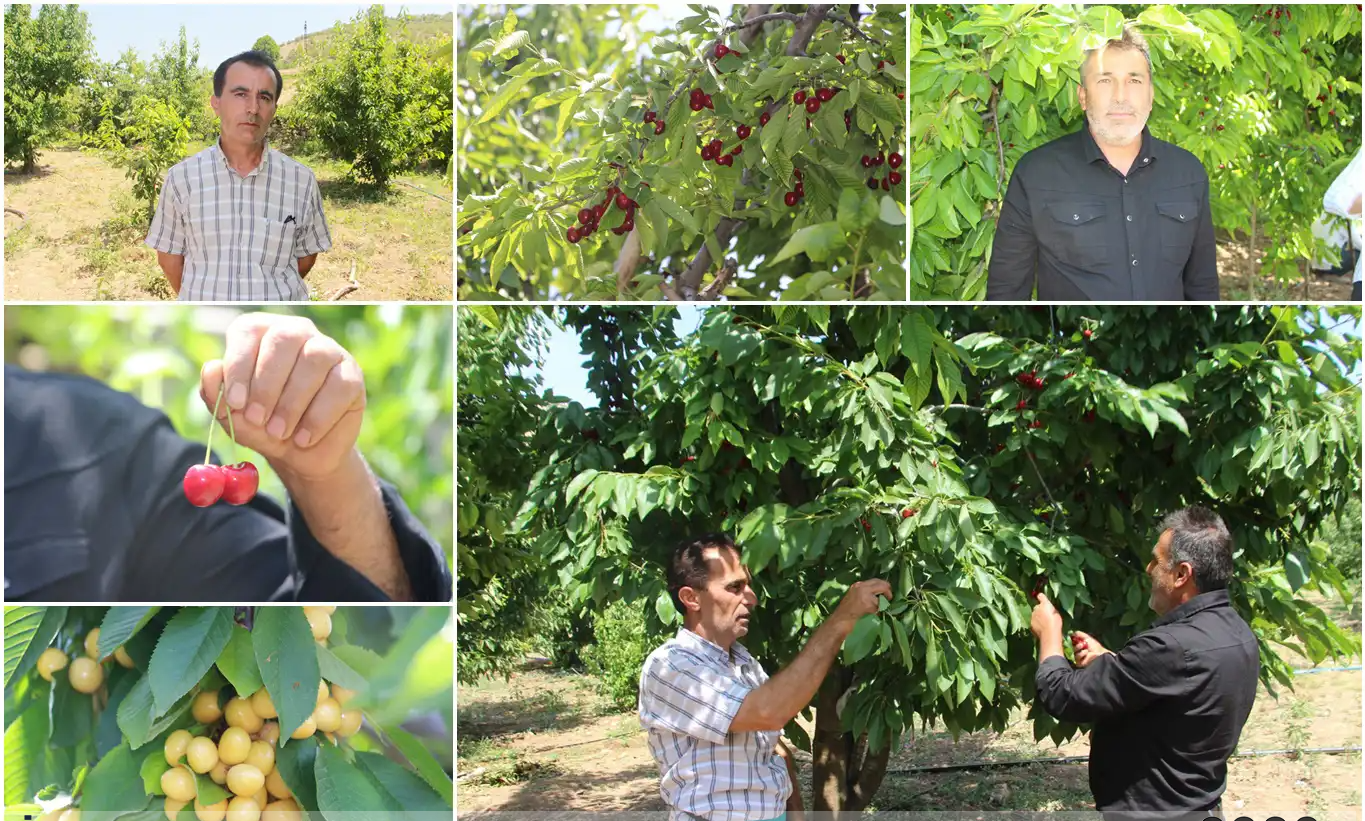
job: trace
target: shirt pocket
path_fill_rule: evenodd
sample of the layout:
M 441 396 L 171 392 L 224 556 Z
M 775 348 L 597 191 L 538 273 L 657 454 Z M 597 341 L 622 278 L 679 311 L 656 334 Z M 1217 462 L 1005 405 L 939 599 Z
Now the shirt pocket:
M 73 601 L 94 600 L 96 592 L 87 588 L 83 577 L 89 566 L 89 542 L 85 532 L 77 530 L 65 532 L 5 534 L 4 594 L 6 601 Z
M 1156 202 L 1157 218 L 1162 249 L 1162 262 L 1179 270 L 1183 269 L 1191 254 L 1198 226 L 1200 211 L 1197 201 L 1185 201 Z
M 1089 202 L 1061 201 L 1048 204 L 1039 239 L 1041 244 L 1057 259 L 1065 264 L 1089 270 L 1101 269 L 1107 261 L 1107 209 L 1103 203 Z
M 270 275 L 294 274 L 296 270 L 294 250 L 296 233 L 296 221 L 292 219 L 285 223 L 288 214 L 277 217 L 264 218 L 260 227 L 262 239 L 259 249 L 259 263 L 263 272 Z

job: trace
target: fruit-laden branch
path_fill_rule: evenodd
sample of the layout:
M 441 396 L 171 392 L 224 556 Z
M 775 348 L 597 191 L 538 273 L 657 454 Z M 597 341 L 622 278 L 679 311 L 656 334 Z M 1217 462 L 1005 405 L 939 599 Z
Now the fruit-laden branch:
M 832 5 L 811 5 L 798 24 L 785 51 L 786 56 L 804 56 L 806 47 L 820 23 L 824 21 Z M 697 254 L 678 280 L 678 291 L 683 299 L 692 300 L 697 297 L 700 284 L 705 274 L 711 268 L 712 258 L 704 242 Z M 718 223 L 715 233 L 719 248 L 723 249 L 727 247 L 731 238 L 744 223 L 741 219 L 726 217 Z M 784 99 L 771 102 L 764 110 L 770 116 L 788 102 Z M 752 167 L 744 171 L 741 180 L 741 189 L 752 183 Z M 735 208 L 743 208 L 746 202 L 738 200 Z

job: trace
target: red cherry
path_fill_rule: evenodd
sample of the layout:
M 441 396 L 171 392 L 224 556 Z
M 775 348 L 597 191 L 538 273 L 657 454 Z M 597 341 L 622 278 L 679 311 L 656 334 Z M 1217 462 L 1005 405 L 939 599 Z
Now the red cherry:
M 600 219 L 605 213 L 607 206 L 605 203 L 594 207 L 594 222 Z
M 1006 446 L 1004 443 L 997 443 L 995 450 L 997 453 L 1005 451 Z
M 881 183 L 881 188 L 885 191 L 889 191 L 891 185 L 890 185 L 889 177 L 883 179 Z
M 694 112 L 699 112 L 705 107 L 701 100 L 695 98 L 690 101 L 689 108 Z
M 841 54 L 836 54 L 834 58 L 842 64 L 846 64 L 846 59 L 845 55 Z
M 736 130 L 736 134 L 740 140 L 746 140 L 751 134 L 752 130 L 750 126 L 746 125 L 739 125 Z
M 585 225 L 592 221 L 593 215 L 593 211 L 587 208 L 583 208 L 578 212 L 577 217 L 579 223 Z
M 693 88 L 690 93 L 690 99 L 696 100 L 700 100 L 703 98 L 704 94 L 703 90 L 699 88 Z
M 256 494 L 259 484 L 259 473 L 256 467 L 250 461 L 245 461 L 232 465 L 223 467 L 221 471 L 224 477 L 224 487 L 221 499 L 231 505 L 240 505 L 245 504 L 252 500 Z
M 1083 418 L 1085 422 L 1089 423 L 1093 423 L 1096 417 L 1096 413 L 1093 409 L 1085 413 Z
M 867 155 L 863 155 L 861 159 L 861 163 L 864 168 L 870 168 L 873 164 L 872 158 Z
M 682 463 L 687 463 L 694 462 L 697 458 L 694 456 L 686 456 L 681 459 Z
M 730 155 L 735 156 L 742 154 L 743 148 L 741 145 L 737 145 L 730 151 Z
M 727 167 L 732 166 L 734 161 L 732 155 L 727 154 L 716 159 L 717 164 Z
M 805 194 L 803 182 L 797 182 L 793 192 L 799 197 L 804 197 Z
M 784 201 L 788 207 L 794 207 L 798 204 L 799 198 L 797 194 L 794 192 L 787 192 L 784 197 Z
M 803 173 L 800 168 L 795 168 L 793 171 L 793 175 L 797 181 L 802 181 L 804 178 Z
M 711 140 L 708 144 L 712 151 L 717 153 L 721 151 L 723 147 L 723 143 L 720 139 L 716 138 Z
M 868 178 L 867 184 L 869 188 L 874 190 L 879 186 L 878 180 L 874 177 Z
M 902 510 L 901 515 L 901 519 L 907 519 L 915 515 L 916 511 L 913 509 L 907 508 Z
M 1028 406 L 1027 399 L 1022 399 L 1018 401 L 1016 406 L 1016 410 L 1025 410 Z
M 572 244 L 576 244 L 581 238 L 581 234 L 577 228 L 572 227 L 567 230 L 567 240 Z
M 883 69 L 885 65 L 885 61 L 879 61 L 877 65 L 877 70 L 881 70 Z
M 879 166 L 885 163 L 885 152 L 880 152 L 874 160 L 873 158 L 873 164 Z
M 633 215 L 628 215 L 621 227 L 624 233 L 631 231 L 635 226 Z
M 871 526 L 866 519 L 860 519 L 862 526 L 865 531 L 871 531 Z
M 190 467 L 186 473 L 182 485 L 187 500 L 196 507 L 207 507 L 218 501 L 223 495 L 226 480 L 221 467 L 211 464 L 198 464 Z
M 650 110 L 645 113 L 643 122 L 647 123 L 651 123 L 656 121 L 657 117 L 657 112 Z
M 899 185 L 902 181 L 902 176 L 898 171 L 890 171 L 887 178 L 892 186 Z
M 793 104 L 801 104 L 805 102 L 807 98 L 807 92 L 804 90 L 799 90 L 793 94 Z
M 657 135 L 662 134 L 665 129 L 665 123 L 661 120 L 655 122 L 655 134 Z
M 806 101 L 805 106 L 807 112 L 813 114 L 818 112 L 821 106 L 819 99 L 815 98 L 811 98 Z
M 835 96 L 833 89 L 826 87 L 817 90 L 816 95 L 817 99 L 821 102 L 827 102 Z
M 628 209 L 630 205 L 630 198 L 624 193 L 617 193 L 615 199 L 615 203 L 618 209 L 623 210 L 623 211 Z
M 1334 110 L 1329 110 L 1329 117 L 1335 117 L 1335 110 L 1333 109 Z
M 716 59 L 720 59 L 732 52 L 727 46 L 722 43 L 718 43 L 716 46 L 714 51 Z
M 1093 337 L 1093 331 L 1090 329 L 1083 329 L 1082 334 L 1084 339 L 1089 340 Z
M 765 126 L 770 120 L 770 114 L 765 111 L 760 115 L 759 122 L 760 126 Z
M 896 152 L 892 152 L 888 158 L 888 163 L 892 169 L 897 169 L 902 166 L 903 160 L 902 155 Z
M 704 107 L 710 109 L 714 109 L 714 107 L 711 95 L 708 94 L 703 96 L 702 100 Z
M 703 161 L 710 161 L 714 158 L 710 146 L 703 146 L 700 152 L 700 156 Z

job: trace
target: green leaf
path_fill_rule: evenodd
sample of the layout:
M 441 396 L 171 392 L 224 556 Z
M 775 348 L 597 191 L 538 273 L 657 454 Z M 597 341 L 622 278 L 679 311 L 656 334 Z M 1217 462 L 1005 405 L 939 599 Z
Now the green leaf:
M 100 626 L 97 651 L 100 658 L 106 658 L 141 630 L 161 608 L 157 606 L 135 607 L 120 607 L 110 607 Z
M 138 764 L 127 744 L 121 744 L 99 761 L 86 779 L 82 796 L 81 809 L 83 813 L 110 813 L 104 818 L 111 818 L 145 809 L 150 804 L 143 790 Z
M 300 727 L 312 714 L 316 705 L 318 687 L 320 679 L 318 657 L 312 631 L 300 607 L 259 607 L 253 631 L 254 651 L 264 685 L 279 714 L 280 744 L 284 745 L 292 732 Z
M 155 710 L 148 675 L 138 676 L 137 681 L 117 709 L 117 720 L 132 749 L 137 749 L 180 720 L 189 709 L 194 693 L 187 693 L 164 715 Z
M 314 764 L 314 774 L 316 779 L 318 808 L 329 821 L 388 821 L 394 807 L 389 803 L 390 797 L 364 772 L 346 760 L 343 751 L 329 746 L 320 746 Z
M 233 621 L 231 607 L 189 607 L 183 609 L 173 617 L 158 640 L 147 671 L 154 703 L 159 714 L 165 713 L 185 694 L 190 691 L 215 663 L 230 640 Z M 276 608 L 263 608 L 267 612 Z
M 377 753 L 367 752 L 356 752 L 355 757 L 356 768 L 369 777 L 385 798 L 384 805 L 390 809 L 400 808 L 409 813 L 441 812 L 451 809 L 454 800 L 447 801 L 420 777 Z
M 52 732 L 50 744 L 55 747 L 72 747 L 86 739 L 94 727 L 92 700 L 89 695 L 76 692 L 72 687 L 68 675 L 56 675 L 54 679 L 54 686 L 51 709 Z
M 400 729 L 384 730 L 390 741 L 404 756 L 417 772 L 439 795 L 447 805 L 453 805 L 454 800 L 453 782 L 433 755 L 421 742 L 409 733 Z
M 534 78 L 528 76 L 514 77 L 501 88 L 480 117 L 473 125 L 477 126 L 492 120 L 501 114 L 529 81 Z M 577 97 L 562 104 L 561 113 L 564 106 L 572 106 Z
M 200 774 L 195 774 L 197 800 L 204 805 L 212 805 L 232 797 L 231 793 L 222 786 L 215 783 L 208 775 Z
M 666 215 L 685 226 L 694 233 L 700 233 L 701 229 L 692 214 L 663 194 L 655 193 L 652 202 L 656 203 Z
M 1296 592 L 1310 581 L 1311 574 L 1303 558 L 1296 551 L 1286 554 L 1284 561 L 1284 567 L 1286 575 L 1292 590 Z
M 162 775 L 171 769 L 171 765 L 166 759 L 164 748 L 152 750 L 145 754 L 139 770 L 139 775 L 142 779 L 144 792 L 149 795 L 164 795 L 160 782 Z
M 15 679 L 25 675 L 36 663 L 37 658 L 51 643 L 66 618 L 67 607 L 15 607 L 5 610 L 4 645 L 4 662 L 5 692 L 9 693 Z
M 876 616 L 871 614 L 862 616 L 844 641 L 843 648 L 846 664 L 853 664 L 866 657 L 873 648 L 880 634 L 880 622 Z
M 807 254 L 814 261 L 821 262 L 828 258 L 834 249 L 844 244 L 845 238 L 837 222 L 831 221 L 808 226 L 797 231 L 772 260 L 773 265 L 802 253 Z
M 217 667 L 238 694 L 247 697 L 259 690 L 263 684 L 253 650 L 251 633 L 241 626 L 233 624 L 231 631 L 231 638 L 217 660 Z
M 4 801 L 7 806 L 18 804 L 33 798 L 33 792 L 40 786 L 34 783 L 34 776 L 40 773 L 48 744 L 50 729 L 47 697 L 31 703 L 5 731 L 4 740 Z M 51 685 L 43 681 L 38 685 L 43 692 L 49 691 Z
M 315 760 L 320 746 L 315 736 L 300 740 L 291 740 L 276 752 L 276 766 L 282 779 L 304 809 L 313 812 L 319 811 L 315 769 Z M 287 738 L 286 733 L 281 736 Z
M 369 685 L 365 677 L 341 660 L 328 647 L 317 645 L 319 670 L 322 679 L 352 691 L 361 692 L 365 691 Z
M 890 225 L 905 225 L 907 221 L 906 215 L 897 202 L 893 198 L 888 195 L 884 195 L 880 198 L 879 209 L 879 214 L 882 221 Z

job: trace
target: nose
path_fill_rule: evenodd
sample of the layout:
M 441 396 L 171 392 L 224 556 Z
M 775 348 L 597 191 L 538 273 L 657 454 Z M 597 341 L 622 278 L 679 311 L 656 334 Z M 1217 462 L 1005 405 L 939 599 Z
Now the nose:
M 257 97 L 253 95 L 249 96 L 246 108 L 247 112 L 253 115 L 257 113 L 259 106 L 259 102 Z

